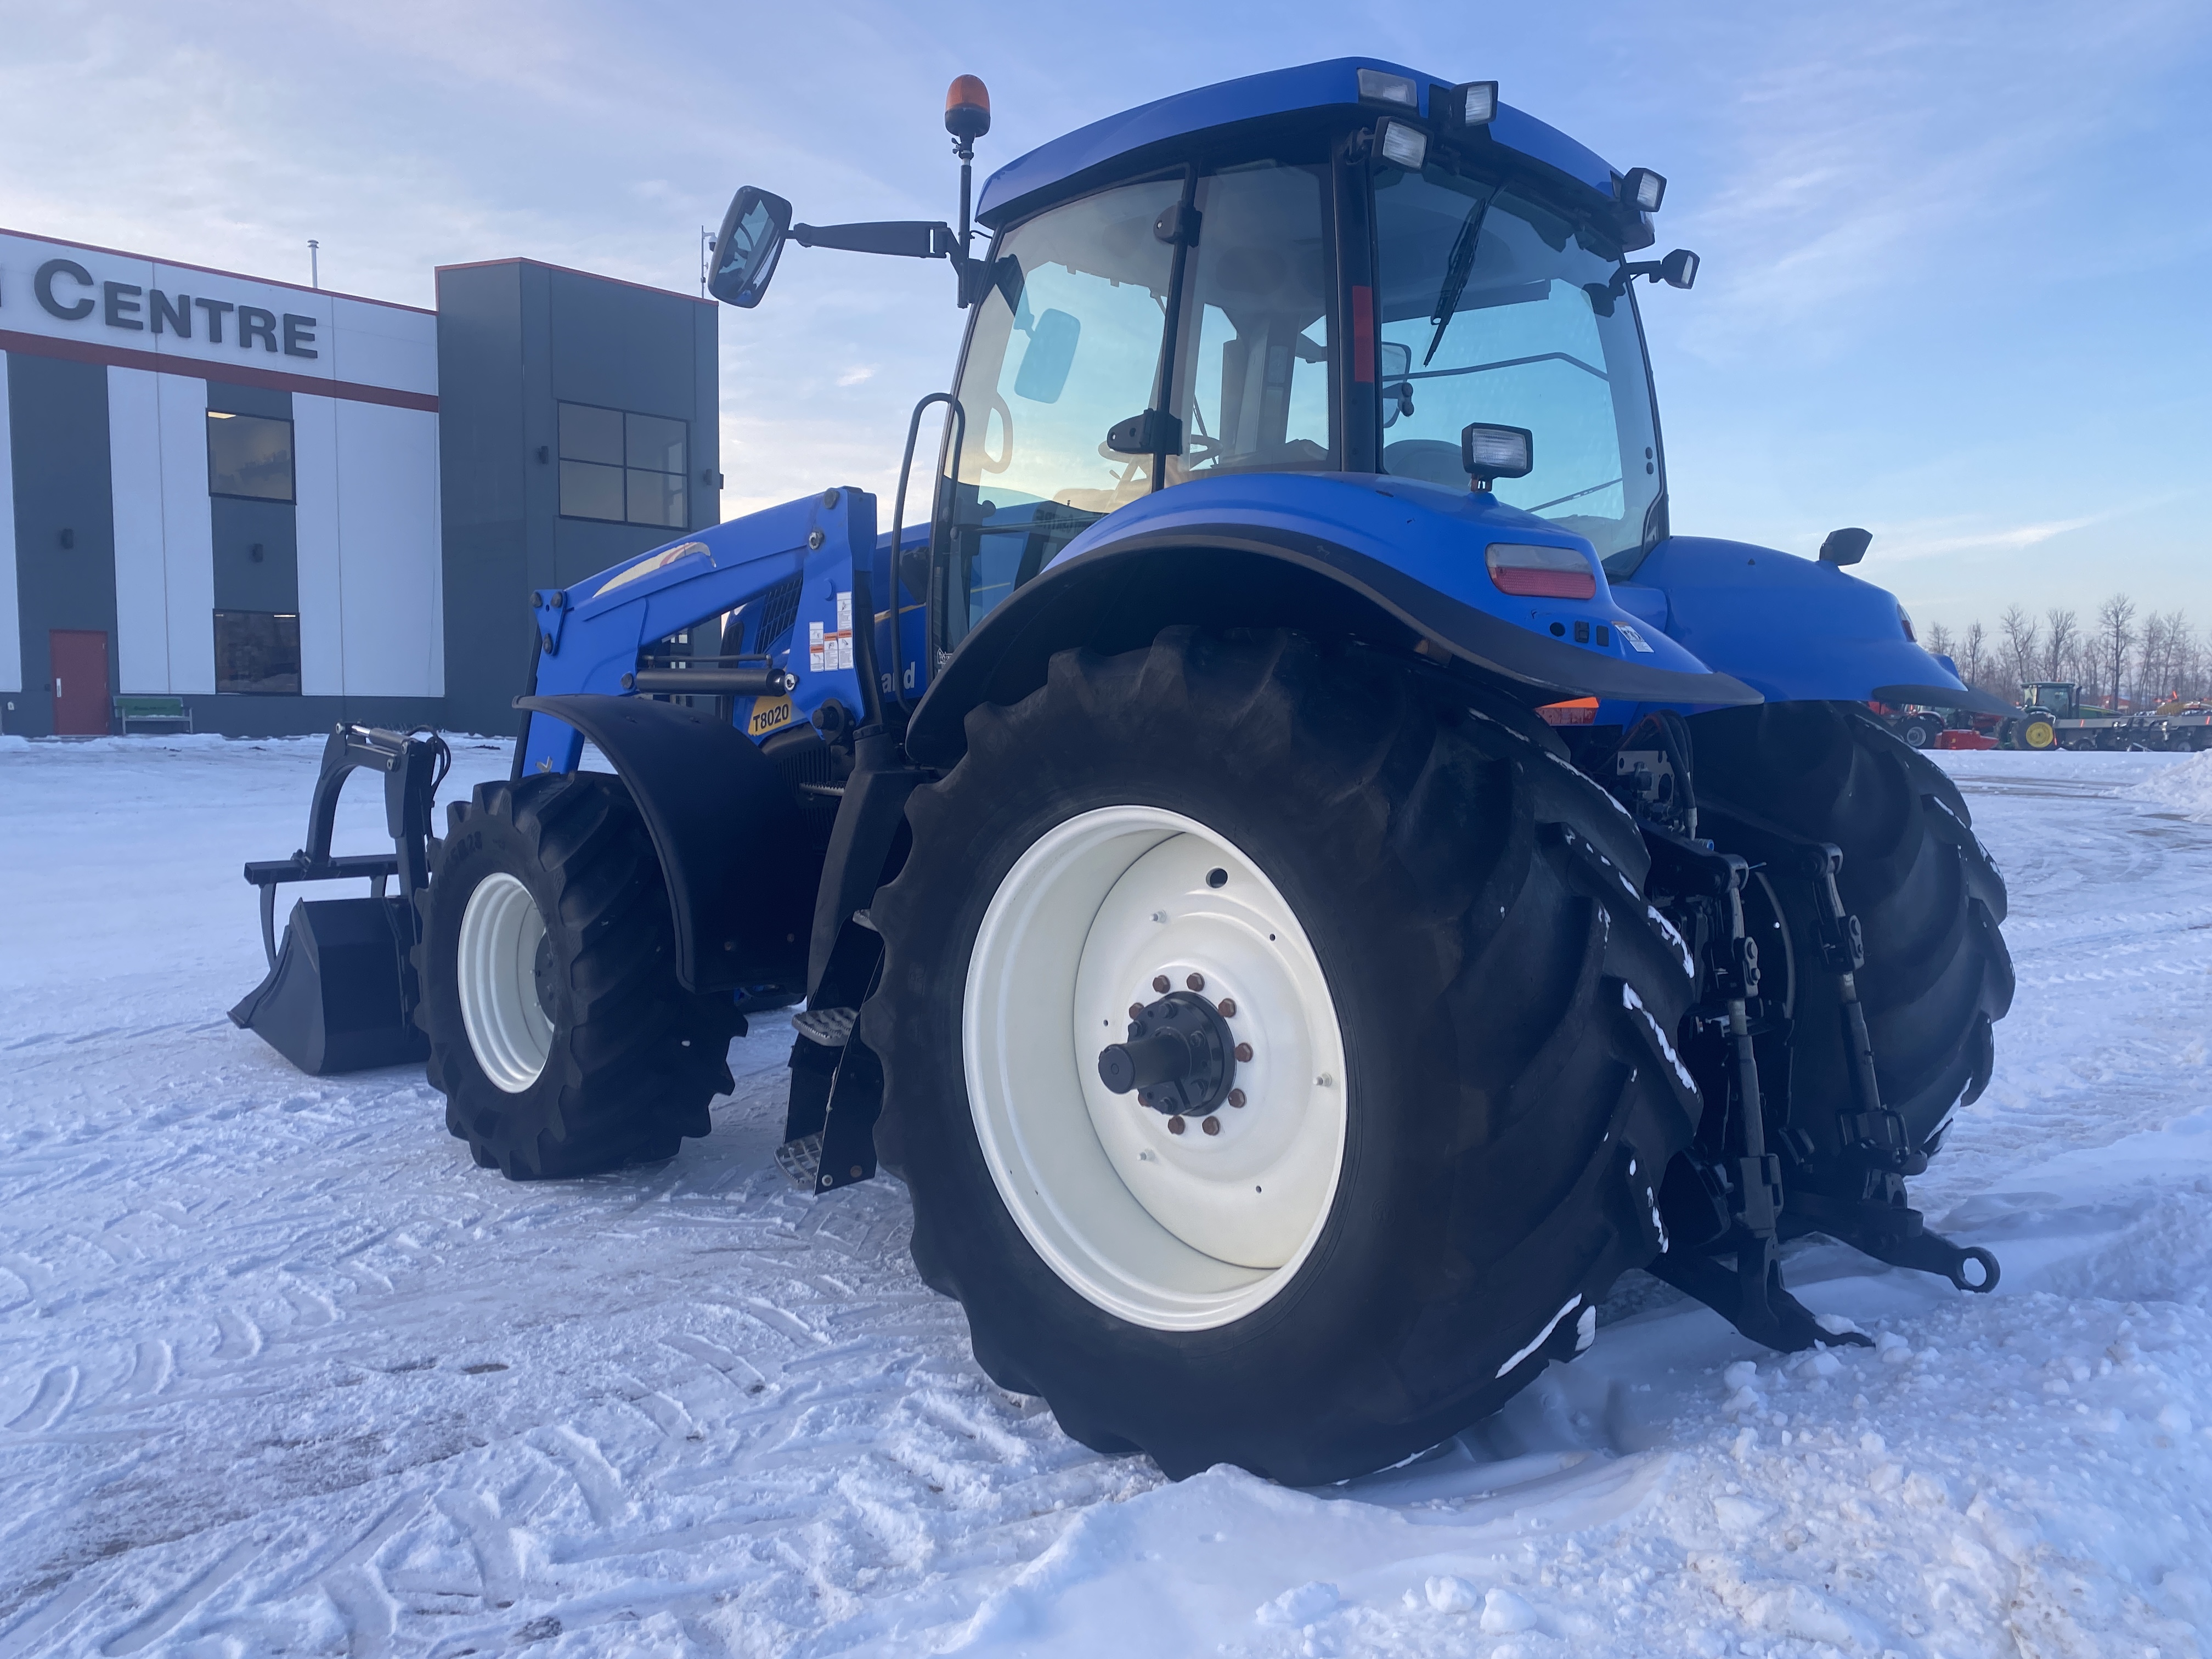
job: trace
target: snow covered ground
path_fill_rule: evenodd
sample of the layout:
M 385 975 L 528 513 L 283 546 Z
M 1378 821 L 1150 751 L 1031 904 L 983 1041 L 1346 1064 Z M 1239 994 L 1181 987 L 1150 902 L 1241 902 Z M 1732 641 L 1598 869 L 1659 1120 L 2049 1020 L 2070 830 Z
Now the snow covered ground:
M 1778 1360 L 1639 1275 L 1617 1298 L 1591 1352 L 1425 1462 L 1325 1492 L 1281 1490 L 1227 1469 L 1170 1486 L 1142 1462 L 1091 1455 L 974 1368 L 958 1310 L 921 1287 L 905 1257 L 907 1200 L 889 1179 L 810 1202 L 775 1172 L 787 1034 L 771 1019 L 732 1049 L 739 1088 L 676 1161 L 572 1184 L 515 1187 L 472 1166 L 418 1073 L 307 1079 L 222 1018 L 263 966 L 242 862 L 297 845 L 319 744 L 182 738 L 0 745 L 0 1654 L 636 1654 L 1592 1655 L 2179 1656 L 2212 1643 L 2212 1151 L 2205 1025 L 2212 996 L 2212 757 L 1976 754 L 1948 757 L 2011 884 L 2019 992 L 1992 1085 L 1917 1191 L 1932 1218 L 2003 1258 L 2000 1291 L 1982 1298 L 1818 1244 L 1792 1253 L 1788 1273 L 1808 1302 L 1880 1334 L 1881 1347 Z M 360 784 L 342 842 L 374 848 L 375 804 Z M 461 749 L 453 791 L 504 769 L 488 745 Z

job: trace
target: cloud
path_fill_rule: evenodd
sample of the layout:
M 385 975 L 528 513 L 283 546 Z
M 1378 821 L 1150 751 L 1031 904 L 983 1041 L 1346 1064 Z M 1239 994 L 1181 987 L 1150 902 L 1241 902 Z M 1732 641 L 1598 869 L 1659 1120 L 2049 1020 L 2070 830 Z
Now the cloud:
M 1961 527 L 1956 519 L 1886 527 L 1876 533 L 1885 559 L 1908 560 L 1962 553 L 2016 551 L 2107 520 L 2115 515 L 2109 512 L 2071 518 L 2043 520 L 1993 527 Z

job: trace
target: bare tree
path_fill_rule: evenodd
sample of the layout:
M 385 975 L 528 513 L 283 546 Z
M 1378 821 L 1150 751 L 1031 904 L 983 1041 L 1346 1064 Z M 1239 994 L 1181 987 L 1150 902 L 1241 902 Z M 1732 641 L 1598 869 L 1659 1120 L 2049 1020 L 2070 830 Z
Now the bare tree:
M 2047 630 L 2042 653 L 2042 680 L 2055 682 L 2066 678 L 2074 668 L 2081 641 L 2077 617 L 2072 610 L 2052 607 L 2046 611 L 2045 620 Z M 2072 677 L 2079 679 L 2078 672 Z
M 2212 686 L 2212 659 L 2209 659 L 2204 643 L 2197 635 L 2182 611 L 2177 610 L 2170 614 L 2174 625 L 2172 645 L 2174 661 L 2172 693 L 2183 698 L 2202 698 Z
M 1923 646 L 1929 653 L 1939 656 L 1954 656 L 1954 642 L 1948 626 L 1936 622 L 1929 627 Z
M 2139 706 L 2155 707 L 2171 696 L 2174 683 L 2172 630 L 2167 614 L 2154 612 L 2145 619 L 2137 662 L 2137 692 Z
M 2117 711 L 2120 705 L 2124 678 L 2136 635 L 2134 624 L 2137 611 L 2136 602 L 2123 593 L 2110 597 L 2100 608 L 2093 658 L 2101 683 L 2110 684 L 2110 707 Z
M 2139 671 L 2139 688 L 2143 698 L 2160 702 L 2198 695 L 2203 677 L 2202 649 L 2183 611 L 2152 614 L 2144 623 Z
M 2015 604 L 2007 608 L 1999 623 L 2002 638 L 2002 665 L 2011 683 L 2011 695 L 2017 695 L 2020 686 L 2034 678 L 2039 642 L 2039 626 L 2024 608 Z
M 1985 630 L 1981 622 L 1977 618 L 1964 629 L 1960 638 L 1958 651 L 1955 654 L 1960 668 L 1960 678 L 1970 686 L 1978 686 L 1989 665 L 1987 661 L 1988 642 Z

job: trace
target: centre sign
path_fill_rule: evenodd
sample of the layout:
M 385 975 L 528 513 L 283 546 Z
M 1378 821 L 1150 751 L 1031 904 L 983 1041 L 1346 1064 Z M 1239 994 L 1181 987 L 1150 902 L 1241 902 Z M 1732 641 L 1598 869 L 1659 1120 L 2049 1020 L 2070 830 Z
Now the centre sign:
M 106 328 L 159 335 L 166 331 L 186 341 L 194 338 L 195 311 L 203 337 L 210 344 L 224 343 L 226 319 L 235 317 L 232 337 L 238 349 L 250 351 L 258 345 L 270 353 L 308 359 L 318 358 L 316 317 L 203 296 L 167 293 L 159 288 L 110 280 L 98 282 L 82 264 L 70 258 L 55 258 L 40 264 L 32 280 L 33 295 L 46 313 L 63 323 L 80 323 L 98 313 Z

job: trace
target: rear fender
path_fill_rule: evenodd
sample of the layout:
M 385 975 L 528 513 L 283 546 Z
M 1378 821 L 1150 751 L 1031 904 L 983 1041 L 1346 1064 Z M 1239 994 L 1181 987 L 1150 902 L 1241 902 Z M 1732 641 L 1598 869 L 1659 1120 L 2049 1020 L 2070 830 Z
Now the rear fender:
M 664 876 L 673 919 L 678 979 L 686 988 L 700 994 L 775 987 L 791 993 L 803 986 L 819 866 L 791 789 L 772 761 L 731 726 L 706 712 L 638 697 L 584 693 L 519 699 L 539 725 L 556 721 L 593 742 L 621 776 L 648 829 Z
M 1618 624 L 1636 620 L 1613 605 L 1601 580 L 1590 602 L 1510 600 L 1492 590 L 1482 558 L 1486 539 L 1541 540 L 1584 547 L 1536 519 L 1395 481 L 1275 475 L 1264 497 L 1243 501 L 1223 490 L 1191 483 L 1150 498 L 1177 509 L 1126 507 L 1080 538 L 1048 568 L 994 608 L 969 635 L 926 696 L 908 732 L 908 753 L 922 764 L 949 767 L 964 752 L 966 711 L 985 703 L 1012 703 L 1043 683 L 1051 655 L 1075 646 L 1109 653 L 1141 649 L 1168 625 L 1291 629 L 1328 638 L 1348 637 L 1468 665 L 1502 693 L 1527 708 L 1587 696 L 1712 707 L 1758 702 L 1759 695 L 1662 636 L 1643 653 L 1622 641 L 1608 651 L 1553 637 L 1538 610 Z M 1208 501 L 1238 516 L 1206 517 Z

